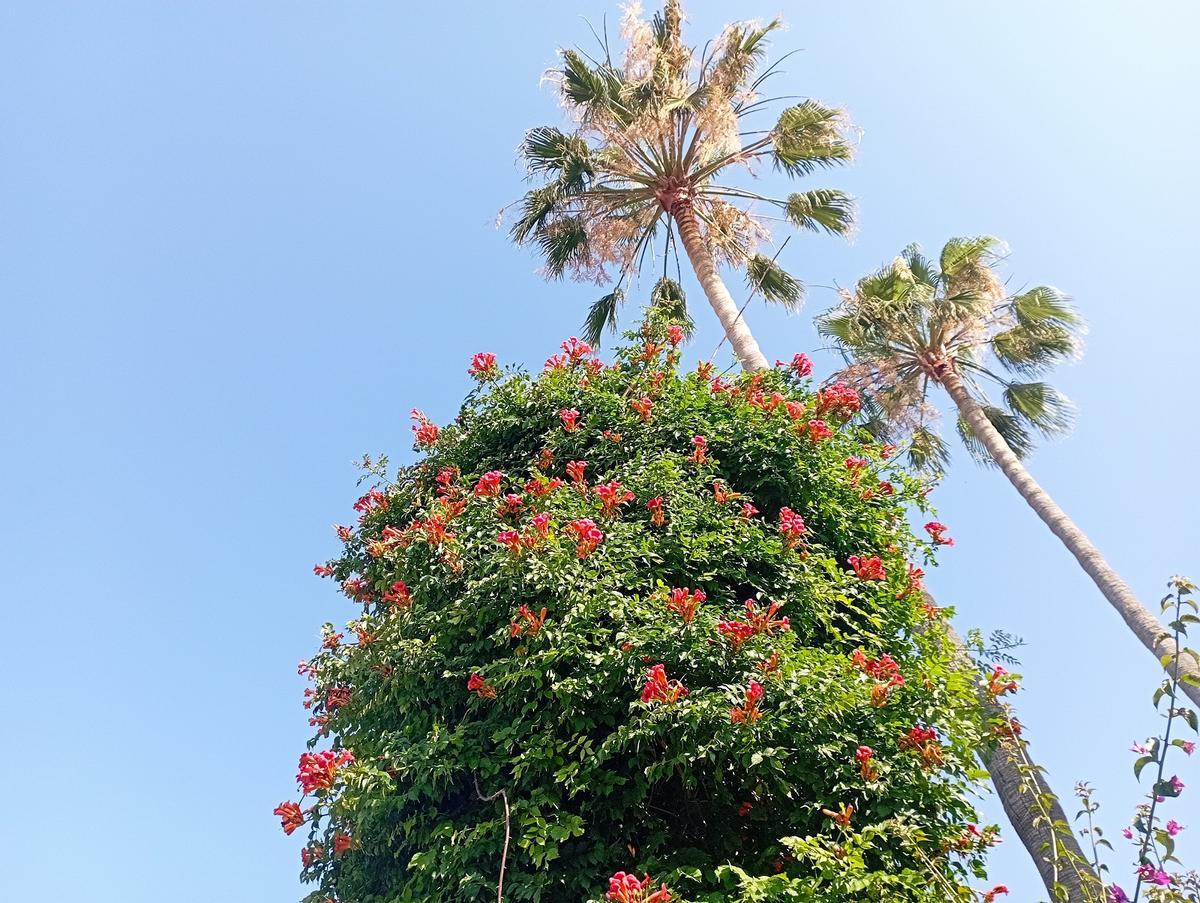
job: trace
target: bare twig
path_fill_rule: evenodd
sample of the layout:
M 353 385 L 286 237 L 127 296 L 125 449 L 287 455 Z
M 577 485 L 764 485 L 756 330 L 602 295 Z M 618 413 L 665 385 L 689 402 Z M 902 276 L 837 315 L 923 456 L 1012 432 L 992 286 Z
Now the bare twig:
M 498 796 L 502 799 L 504 807 L 505 834 L 497 888 L 497 903 L 503 903 L 503 890 L 507 859 L 510 844 L 511 830 L 511 823 L 509 802 L 504 789 L 499 790 L 489 796 L 484 796 L 480 789 L 477 776 L 473 776 L 475 789 L 479 799 L 486 802 L 494 801 Z

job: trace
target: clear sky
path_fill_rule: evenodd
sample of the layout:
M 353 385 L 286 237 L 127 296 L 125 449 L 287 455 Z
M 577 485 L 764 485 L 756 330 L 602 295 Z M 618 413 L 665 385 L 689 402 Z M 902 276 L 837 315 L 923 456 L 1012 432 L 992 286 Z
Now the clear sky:
M 538 82 L 559 44 L 590 40 L 584 20 L 619 15 L 608 1 L 444 4 L 299 0 L 0 1 L 0 543 L 6 563 L 0 596 L 10 636 L 0 662 L 10 712 L 3 732 L 9 765 L 0 851 L 4 899 L 111 903 L 298 900 L 298 840 L 284 837 L 270 809 L 294 793 L 295 760 L 308 734 L 294 663 L 315 648 L 321 621 L 350 618 L 348 603 L 309 570 L 337 548 L 329 524 L 352 517 L 357 457 L 370 450 L 408 461 L 410 407 L 443 421 L 455 414 L 471 352 L 485 350 L 536 366 L 578 325 L 595 287 L 543 284 L 532 259 L 492 226 L 496 211 L 523 189 L 514 151 L 526 126 L 559 121 L 554 99 Z M 783 13 L 791 27 L 776 46 L 797 49 L 780 89 L 847 106 L 863 135 L 857 164 L 814 180 L 858 195 L 862 222 L 855 241 L 797 237 L 782 258 L 811 284 L 807 309 L 793 318 L 753 305 L 747 315 L 770 358 L 817 348 L 810 316 L 833 304 L 832 283 L 848 284 L 917 239 L 933 250 L 949 235 L 989 231 L 1009 240 L 1014 285 L 1054 283 L 1073 295 L 1092 325 L 1086 357 L 1058 377 L 1081 410 L 1075 435 L 1036 454 L 1031 469 L 1152 604 L 1173 572 L 1200 574 L 1196 481 L 1195 285 L 1198 7 L 1188 0 L 836 3 L 695 0 L 691 38 L 701 43 L 730 18 Z M 1138 796 L 1127 746 L 1157 727 L 1147 699 L 1157 679 L 1153 662 L 1003 478 L 960 457 L 936 498 L 957 542 L 928 582 L 941 601 L 959 606 L 958 626 L 1002 627 L 1026 637 L 1020 716 L 1057 789 L 1092 779 L 1114 835 Z M 994 854 L 994 875 L 1021 901 L 1038 899 L 1036 880 L 1015 839 Z M 1186 863 L 1200 853 L 1200 769 L 1190 762 L 1193 790 L 1174 805 Z M 698 291 L 696 355 L 708 357 L 720 337 Z

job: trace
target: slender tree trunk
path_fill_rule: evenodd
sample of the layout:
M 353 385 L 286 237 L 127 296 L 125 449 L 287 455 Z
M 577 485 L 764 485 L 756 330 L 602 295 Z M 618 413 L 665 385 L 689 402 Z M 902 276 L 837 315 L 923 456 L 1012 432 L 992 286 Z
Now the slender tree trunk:
M 1088 903 L 1099 898 L 1096 894 L 1086 895 L 1084 885 L 1100 886 L 1072 832 L 1062 839 L 1043 819 L 1033 795 L 1038 792 L 1048 799 L 1051 820 L 1066 822 L 1065 813 L 1036 764 L 1032 763 L 1025 748 L 1027 767 L 1023 772 L 1015 750 L 1002 743 L 991 753 L 980 754 L 1012 827 L 1033 859 L 1051 899 L 1058 899 L 1056 886 L 1067 890 L 1069 903 Z M 671 211 L 679 227 L 680 239 L 696 274 L 744 370 L 751 371 L 766 369 L 769 365 L 718 273 L 711 253 L 704 243 L 690 202 L 680 202 Z M 974 664 L 961 638 L 948 627 L 949 637 L 963 666 L 974 670 Z M 989 716 L 995 716 L 1000 706 L 980 687 L 980 702 Z M 1079 867 L 1062 867 L 1068 856 L 1054 856 L 1055 849 L 1066 853 Z M 1038 787 L 1033 789 L 1024 774 L 1031 774 Z
M 679 200 L 673 207 L 671 212 L 678 226 L 680 238 L 694 271 L 709 302 L 717 316 L 736 355 L 744 369 L 752 370 L 766 369 L 769 364 L 726 287 L 720 277 L 713 257 L 701 235 L 693 207 L 689 200 Z
M 979 758 L 987 769 L 1010 824 L 1035 863 L 1051 900 L 1065 900 L 1071 903 L 1098 903 L 1104 899 L 1103 884 L 1086 857 L 1058 799 L 1049 786 L 1042 770 L 1032 762 L 1027 742 L 1014 737 L 979 752 Z M 982 708 L 989 718 L 1007 722 L 1011 714 L 986 689 L 980 681 L 976 681 L 976 694 Z M 961 637 L 947 624 L 947 634 L 955 649 L 955 664 L 964 669 L 975 671 L 975 665 Z M 1066 826 L 1064 830 L 1056 830 L 1055 825 Z
M 1064 544 L 1144 646 L 1160 659 L 1176 655 L 1176 644 L 1159 621 L 1108 563 L 1087 537 L 1032 477 L 971 395 L 957 373 L 951 370 L 939 378 L 975 435 L 1020 494 L 1039 517 Z M 1191 677 L 1193 682 L 1181 681 L 1180 686 L 1193 702 L 1200 706 L 1200 663 L 1192 655 L 1179 655 L 1179 675 Z

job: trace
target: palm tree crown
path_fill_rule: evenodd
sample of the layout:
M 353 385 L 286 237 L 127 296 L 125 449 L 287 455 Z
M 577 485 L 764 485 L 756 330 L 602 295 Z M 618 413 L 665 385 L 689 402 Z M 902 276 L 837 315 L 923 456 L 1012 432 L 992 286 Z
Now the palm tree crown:
M 762 98 L 760 88 L 778 70 L 763 67 L 768 35 L 781 24 L 733 23 L 700 53 L 682 43 L 680 3 L 667 0 L 662 13 L 645 22 L 636 3 L 626 8 L 621 31 L 627 46 L 621 66 L 611 59 L 606 36 L 596 58 L 574 49 L 561 50 L 562 66 L 551 74 L 574 125 L 569 131 L 546 125 L 528 131 L 520 149 L 531 178 L 539 183 L 522 198 L 510 235 L 519 244 L 534 244 L 550 277 L 571 276 L 605 285 L 615 277 L 617 286 L 592 307 L 586 327 L 591 339 L 615 324 L 624 280 L 640 271 L 662 226 L 668 243 L 673 239 L 672 221 L 694 265 L 697 252 L 712 262 L 746 268 L 751 286 L 769 300 L 794 307 L 802 298 L 802 285 L 756 247 L 770 236 L 762 211 L 778 208 L 796 227 L 845 234 L 853 223 L 851 198 L 837 190 L 817 189 L 772 199 L 727 182 L 737 166 L 751 173 L 765 159 L 791 177 L 848 162 L 852 153 L 843 112 L 807 99 L 785 109 L 771 128 L 755 128 L 753 119 L 777 99 Z M 682 303 L 678 282 L 667 277 L 663 244 L 664 270 L 654 294 Z M 698 240 L 704 248 L 687 246 L 688 237 Z
M 1043 381 L 1025 381 L 1078 354 L 1083 323 L 1060 292 L 1044 285 L 1010 296 L 994 270 L 1004 246 L 993 237 L 953 238 L 943 247 L 938 265 L 926 258 L 916 244 L 907 248 L 891 264 L 858 282 L 853 292 L 843 291 L 841 303 L 818 320 L 818 330 L 831 339 L 850 364 L 838 376 L 863 392 L 868 428 L 884 441 L 909 440 L 909 456 L 918 467 L 929 468 L 944 464 L 949 450 L 931 427 L 937 413 L 927 400 L 930 383 L 941 383 L 949 372 L 957 374 L 969 388 L 989 420 L 1018 458 L 1026 456 L 1034 446 L 1034 431 L 1049 436 L 1070 429 L 1073 409 L 1064 395 Z M 960 416 L 957 429 L 976 459 L 991 462 L 972 430 Z M 986 391 L 987 384 L 1000 388 L 1000 404 L 992 403 Z

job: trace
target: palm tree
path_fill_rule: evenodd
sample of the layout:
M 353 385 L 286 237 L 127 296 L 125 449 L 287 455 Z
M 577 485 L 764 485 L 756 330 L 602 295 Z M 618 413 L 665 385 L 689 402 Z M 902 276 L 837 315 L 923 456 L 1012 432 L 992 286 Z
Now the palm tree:
M 561 50 L 562 67 L 550 74 L 575 125 L 569 132 L 550 125 L 529 130 L 520 149 L 531 179 L 540 182 L 523 196 L 510 234 L 519 245 L 533 244 L 544 260 L 546 275 L 607 283 L 615 276 L 615 287 L 593 305 L 585 323 L 585 335 L 595 344 L 606 326 L 614 329 L 626 281 L 639 273 L 664 226 L 663 271 L 653 294 L 682 303 L 682 288 L 667 273 L 668 250 L 674 250 L 678 267 L 677 237 L 741 364 L 757 369 L 768 364 L 718 271 L 721 264 L 745 269 L 751 289 L 769 301 L 795 308 L 802 300 L 804 286 L 756 247 L 770 237 L 763 211 L 775 211 L 799 228 L 845 235 L 853 225 L 852 201 L 841 191 L 817 188 L 774 199 L 729 182 L 738 167 L 750 172 L 765 160 L 792 178 L 847 162 L 852 155 L 843 112 L 808 99 L 785 108 L 770 128 L 758 128 L 753 120 L 782 98 L 763 98 L 759 92 L 779 64 L 762 69 L 768 36 L 781 24 L 733 23 L 699 54 L 682 42 L 679 0 L 667 0 L 661 14 L 643 22 L 636 2 L 627 7 L 621 28 L 628 45 L 621 66 L 613 62 L 605 35 L 597 59 L 573 49 Z
M 1079 354 L 1082 321 L 1059 291 L 1042 285 L 1010 296 L 996 274 L 995 265 L 1004 248 L 994 237 L 954 238 L 944 245 L 937 266 L 912 245 L 891 264 L 860 280 L 853 292 L 843 292 L 841 303 L 817 321 L 820 332 L 831 338 L 850 364 L 839 376 L 869 397 L 871 416 L 867 426 L 880 437 L 908 437 L 915 464 L 933 467 L 945 460 L 947 448 L 931 427 L 936 412 L 927 399 L 931 386 L 941 386 L 957 406 L 959 432 L 972 454 L 999 467 L 1034 511 L 1068 549 L 1145 647 L 1164 663 L 1175 657 L 1176 645 L 1159 622 L 1077 526 L 1032 477 L 1021 460 L 1033 449 L 1035 433 L 1052 435 L 1070 428 L 1070 401 L 1046 382 L 1032 380 L 1059 362 Z M 1178 665 L 1188 697 L 1200 705 L 1200 663 L 1192 655 L 1182 655 Z M 1002 405 L 992 403 L 985 390 L 988 385 L 1000 387 Z

